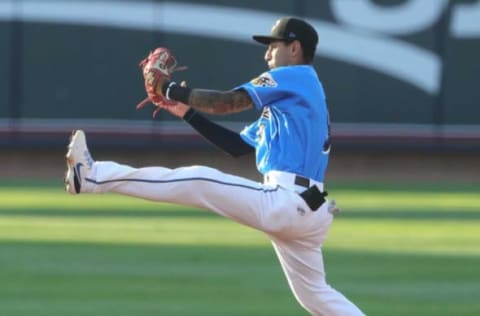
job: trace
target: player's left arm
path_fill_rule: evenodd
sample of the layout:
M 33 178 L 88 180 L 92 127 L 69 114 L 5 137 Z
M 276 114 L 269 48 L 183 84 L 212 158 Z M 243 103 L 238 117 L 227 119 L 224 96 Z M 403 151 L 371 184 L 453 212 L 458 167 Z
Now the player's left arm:
M 253 103 L 248 93 L 243 90 L 232 91 L 222 91 L 198 89 L 193 89 L 190 94 L 188 104 L 199 111 L 211 114 L 226 114 L 239 112 L 253 108 Z
M 243 90 L 234 90 L 224 91 L 200 89 L 193 89 L 179 85 L 173 82 L 165 81 L 162 86 L 160 93 L 169 99 L 184 103 L 201 112 L 218 115 L 236 113 L 253 108 L 253 103 L 248 93 Z
M 234 157 L 237 157 L 254 152 L 254 148 L 252 147 L 243 140 L 239 134 L 213 122 L 202 115 L 192 107 L 180 102 L 176 102 L 176 104 L 167 106 L 161 108 L 182 119 L 193 128 L 208 141 L 224 152 Z M 181 87 L 187 87 L 186 81 L 182 81 Z

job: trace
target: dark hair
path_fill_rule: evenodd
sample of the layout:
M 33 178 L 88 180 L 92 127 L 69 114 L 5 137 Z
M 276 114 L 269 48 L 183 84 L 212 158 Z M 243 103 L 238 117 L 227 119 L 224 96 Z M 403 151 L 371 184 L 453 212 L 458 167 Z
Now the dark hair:
M 304 47 L 302 43 L 300 42 L 302 45 L 303 56 L 304 62 L 309 64 L 313 63 L 313 62 L 315 55 L 315 48 L 312 48 Z

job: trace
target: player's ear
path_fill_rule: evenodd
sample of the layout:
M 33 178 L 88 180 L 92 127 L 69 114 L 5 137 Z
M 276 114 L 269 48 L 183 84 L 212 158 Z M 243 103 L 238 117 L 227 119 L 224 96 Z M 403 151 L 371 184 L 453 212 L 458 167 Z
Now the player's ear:
M 290 48 L 291 53 L 292 57 L 294 57 L 295 60 L 299 61 L 303 60 L 303 52 L 301 44 L 298 40 L 296 40 L 291 43 Z

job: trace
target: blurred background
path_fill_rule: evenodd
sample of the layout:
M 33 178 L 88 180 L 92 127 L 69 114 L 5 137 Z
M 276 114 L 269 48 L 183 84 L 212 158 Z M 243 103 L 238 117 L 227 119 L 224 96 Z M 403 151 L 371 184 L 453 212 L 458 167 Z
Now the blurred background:
M 253 78 L 265 70 L 264 47 L 251 40 L 251 34 L 268 33 L 278 17 L 291 15 L 305 18 L 316 27 L 320 37 L 315 66 L 326 90 L 332 121 L 333 150 L 330 177 L 349 177 L 363 171 L 364 176 L 381 175 L 407 177 L 404 168 L 412 168 L 415 176 L 459 178 L 477 182 L 480 170 L 477 163 L 480 151 L 480 62 L 480 5 L 478 1 L 363 0 L 295 1 L 260 2 L 256 1 L 97 1 L 93 0 L 61 1 L 0 0 L 0 137 L 1 159 L 10 167 L 2 169 L 0 175 L 9 175 L 19 168 L 34 175 L 58 164 L 56 158 L 67 142 L 70 131 L 75 128 L 85 128 L 94 151 L 105 149 L 127 154 L 138 153 L 143 157 L 150 153 L 158 164 L 191 163 L 190 158 L 198 163 L 209 162 L 214 151 L 185 124 L 165 113 L 152 121 L 150 110 L 136 111 L 134 106 L 145 96 L 138 62 L 157 46 L 169 47 L 188 71 L 175 74 L 174 80 L 185 80 L 194 88 L 229 89 Z M 238 131 L 260 113 L 249 112 L 214 119 Z M 28 159 L 47 157 L 40 168 Z M 251 166 L 245 173 L 252 177 L 257 177 Z M 214 162 L 221 163 L 224 157 L 219 155 Z
M 335 220 L 323 249 L 329 282 L 371 315 L 480 315 L 480 0 L 288 0 L 266 1 L 243 0 L 161 1 L 109 0 L 0 0 L 0 315 L 16 316 L 25 315 L 306 315 L 293 298 L 268 240 L 262 234 L 202 210 L 143 201 L 111 194 L 96 196 L 69 196 L 63 191 L 64 157 L 71 129 L 85 129 L 94 159 L 113 160 L 137 166 L 158 165 L 169 167 L 202 164 L 261 181 L 252 156 L 233 159 L 213 148 L 184 123 L 165 112 L 152 120 L 153 105 L 137 112 L 135 107 L 145 96 L 139 61 L 158 45 L 168 47 L 188 70 L 173 74 L 176 81 L 186 80 L 190 87 L 228 90 L 257 76 L 268 68 L 263 59 L 266 48 L 250 39 L 252 34 L 268 34 L 274 22 L 281 16 L 303 17 L 317 29 L 319 36 L 315 66 L 326 91 L 332 124 L 332 152 L 326 179 L 329 196 L 336 198 L 342 210 Z M 241 114 L 213 117 L 217 122 L 238 131 L 260 114 L 253 110 Z

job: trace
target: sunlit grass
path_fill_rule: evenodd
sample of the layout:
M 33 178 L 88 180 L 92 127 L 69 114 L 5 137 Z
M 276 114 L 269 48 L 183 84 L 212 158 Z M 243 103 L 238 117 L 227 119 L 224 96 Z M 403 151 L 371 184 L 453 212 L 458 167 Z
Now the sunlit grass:
M 372 210 L 380 212 L 384 211 L 386 212 L 392 209 L 401 209 L 407 211 L 419 211 L 446 212 L 465 211 L 480 212 L 480 192 L 431 192 L 397 191 L 399 192 L 392 191 L 388 192 L 375 190 L 367 191 L 341 190 L 336 190 L 334 196 L 344 207 L 354 211 L 357 210 Z
M 225 219 L 216 217 L 176 218 L 151 218 L 69 217 L 65 218 L 59 217 L 4 216 L 0 222 L 0 240 L 70 242 L 82 242 L 124 244 L 194 245 L 210 245 L 244 247 L 269 247 L 268 241 L 263 234 Z M 394 252 L 480 255 L 480 244 L 479 221 L 436 221 L 384 220 L 379 221 L 336 219 L 325 244 L 328 249 L 366 250 L 376 252 Z
M 60 209 L 66 212 L 76 210 L 90 210 L 94 209 L 99 211 L 120 210 L 131 210 L 154 211 L 166 209 L 161 204 L 135 199 L 128 197 L 113 194 L 85 195 L 72 196 L 66 193 L 61 187 L 57 188 L 0 188 L 0 200 L 2 203 L 0 206 L 0 211 L 33 209 Z M 169 210 L 174 209 L 178 210 L 191 208 L 173 205 L 169 205 Z
M 155 218 L 87 217 L 72 217 L 64 218 L 56 216 L 52 217 L 4 216 L 0 222 L 0 240 L 35 241 L 112 243 L 117 244 L 148 244 L 191 245 L 265 246 L 269 245 L 263 234 L 221 218 Z
M 422 221 L 396 219 L 392 220 L 375 220 L 361 219 L 357 220 L 343 219 L 337 219 L 333 224 L 325 246 L 332 249 L 361 250 L 377 252 L 437 254 L 447 255 L 473 255 L 480 256 L 480 220 L 449 220 L 435 221 L 421 220 Z

